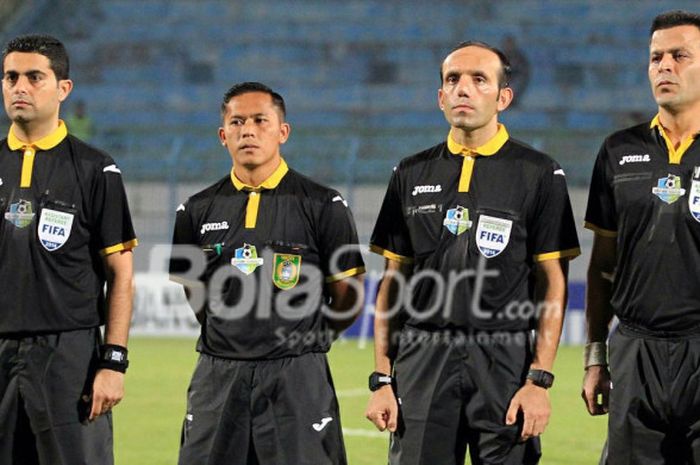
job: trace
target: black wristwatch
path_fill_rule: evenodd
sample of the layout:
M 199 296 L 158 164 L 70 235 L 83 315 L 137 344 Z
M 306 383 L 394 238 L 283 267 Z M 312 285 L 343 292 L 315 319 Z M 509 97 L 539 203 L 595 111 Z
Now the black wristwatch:
M 389 375 L 377 372 L 373 372 L 369 377 L 369 389 L 373 392 L 386 385 L 391 385 L 394 379 Z
M 128 356 L 128 350 L 124 347 L 112 344 L 103 344 L 100 349 L 100 359 L 98 363 L 98 368 L 103 369 L 108 369 L 120 372 L 125 373 L 129 365 Z
M 527 379 L 531 380 L 534 385 L 547 389 L 549 389 L 553 385 L 554 379 L 554 375 L 550 372 L 544 370 L 536 369 L 530 369 L 527 375 Z

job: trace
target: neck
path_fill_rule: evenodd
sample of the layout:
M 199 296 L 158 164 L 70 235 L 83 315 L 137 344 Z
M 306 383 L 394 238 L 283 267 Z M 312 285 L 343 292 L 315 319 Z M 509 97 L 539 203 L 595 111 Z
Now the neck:
M 24 123 L 15 121 L 13 125 L 13 131 L 15 136 L 20 140 L 27 143 L 33 143 L 53 133 L 58 128 L 59 124 L 58 118 L 56 118 L 47 123 L 40 124 Z
M 485 125 L 479 128 L 471 129 L 452 126 L 452 136 L 455 141 L 456 142 L 463 146 L 473 149 L 477 148 L 485 144 L 497 134 L 498 130 L 498 123 L 495 115 L 494 118 Z
M 274 157 L 270 162 L 261 165 L 253 166 L 249 166 L 239 163 L 234 163 L 234 174 L 240 181 L 249 186 L 257 187 L 270 177 L 279 166 L 281 162 L 281 156 Z
M 674 111 L 659 107 L 659 120 L 665 131 L 673 143 L 676 145 L 700 132 L 700 101 L 696 106 L 680 111 Z

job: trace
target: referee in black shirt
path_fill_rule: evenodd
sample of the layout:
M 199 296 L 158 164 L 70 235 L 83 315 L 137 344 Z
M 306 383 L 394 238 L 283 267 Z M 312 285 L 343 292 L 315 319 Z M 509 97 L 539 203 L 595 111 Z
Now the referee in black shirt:
M 0 464 L 32 465 L 113 464 L 111 408 L 124 397 L 124 374 L 128 364 L 126 347 L 132 307 L 132 249 L 137 246 L 120 171 L 112 158 L 75 137 L 59 117 L 59 109 L 72 90 L 68 56 L 63 45 L 54 37 L 33 35 L 14 38 L 4 48 L 2 83 L 5 109 L 12 123 L 8 137 L 0 142 L 0 257 Z M 103 345 L 99 326 L 106 323 Z
M 201 354 L 190 385 L 179 464 L 264 465 L 295 464 L 332 465 L 346 464 L 338 405 L 325 355 L 338 332 L 351 324 L 361 303 L 364 266 L 357 245 L 357 235 L 348 204 L 338 192 L 320 185 L 290 168 L 279 152 L 290 133 L 282 97 L 261 83 L 249 82 L 235 85 L 223 96 L 220 140 L 232 157 L 233 168 L 224 178 L 189 198 L 177 211 L 173 243 L 181 248 L 188 246 L 207 256 L 202 272 L 192 272 L 189 260 L 178 260 L 176 247 L 171 264 L 171 278 L 193 290 L 205 283 L 207 298 L 202 306 L 195 308 L 202 327 L 197 349 Z
M 652 23 L 648 75 L 659 112 L 651 121 L 616 133 L 606 139 L 595 163 L 586 215 L 586 227 L 596 232 L 588 275 L 587 305 L 588 339 L 585 356 L 584 400 L 591 415 L 609 413 L 608 465 L 653 464 L 700 464 L 700 146 L 696 140 L 700 129 L 700 15 L 681 11 L 674 11 L 657 16 Z M 608 367 L 606 340 L 613 314 L 619 319 L 618 328 L 610 338 L 610 358 Z
M 539 436 L 545 429 L 551 413 L 547 389 L 553 384 L 552 370 L 563 321 L 568 260 L 580 253 L 563 170 L 549 157 L 511 138 L 497 117 L 514 98 L 508 83 L 510 64 L 501 51 L 479 41 L 462 43 L 443 60 L 438 101 L 451 128 L 446 141 L 401 161 L 395 168 L 371 240 L 371 249 L 386 258 L 386 273 L 377 295 L 375 327 L 375 371 L 370 377 L 371 398 L 365 415 L 380 429 L 393 431 L 389 458 L 392 465 L 463 464 L 468 446 L 472 464 L 511 464 L 536 463 L 539 458 Z M 531 347 L 531 329 L 536 331 L 536 339 Z M 400 329 L 396 353 L 392 346 Z

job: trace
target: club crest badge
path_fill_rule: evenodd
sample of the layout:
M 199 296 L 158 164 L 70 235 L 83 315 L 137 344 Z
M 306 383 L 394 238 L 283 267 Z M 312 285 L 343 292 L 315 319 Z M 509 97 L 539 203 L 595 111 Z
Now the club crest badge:
M 273 282 L 275 286 L 283 290 L 291 289 L 298 283 L 300 275 L 301 263 L 301 255 L 283 254 L 274 254 L 273 261 Z
M 235 250 L 234 254 L 234 258 L 231 259 L 231 264 L 245 274 L 249 275 L 254 272 L 256 268 L 262 265 L 264 260 L 258 257 L 256 247 L 250 244 L 244 243 L 244 246 Z
M 18 202 L 10 204 L 9 211 L 5 212 L 4 218 L 19 228 L 25 228 L 31 223 L 35 215 L 31 201 L 19 199 Z
M 455 208 L 447 210 L 445 218 L 443 221 L 443 225 L 454 235 L 460 235 L 466 231 L 471 227 L 472 223 L 469 219 L 469 213 L 467 208 L 460 206 L 455 207 Z
M 689 210 L 691 214 L 696 221 L 700 222 L 700 167 L 695 167 L 690 190 L 688 202 L 689 206 Z
M 668 177 L 658 179 L 657 186 L 652 189 L 652 193 L 665 203 L 671 204 L 677 201 L 681 196 L 685 195 L 686 190 L 681 187 L 681 177 L 669 173 Z
M 512 221 L 486 215 L 480 215 L 476 233 L 476 242 L 478 249 L 483 256 L 487 258 L 492 258 L 500 254 L 508 245 L 512 228 Z
M 62 247 L 66 242 L 70 236 L 71 231 L 74 218 L 74 214 L 44 208 L 41 212 L 38 228 L 38 235 L 41 245 L 50 252 L 54 251 Z

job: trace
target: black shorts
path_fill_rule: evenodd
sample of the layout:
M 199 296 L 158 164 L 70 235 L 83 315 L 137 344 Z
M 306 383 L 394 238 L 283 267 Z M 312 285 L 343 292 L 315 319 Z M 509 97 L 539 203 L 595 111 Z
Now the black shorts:
M 700 336 L 677 338 L 660 338 L 640 333 L 620 323 L 610 342 L 610 368 L 613 389 L 610 398 L 608 445 L 608 465 L 656 465 L 667 464 L 680 465 L 693 464 L 700 465 Z
M 91 395 L 99 347 L 99 330 L 89 329 L 17 338 L 0 338 L 0 457 L 0 463 L 23 465 L 113 465 L 111 414 L 102 415 L 92 422 L 87 422 L 92 402 L 83 400 L 83 395 Z
M 200 355 L 188 392 L 187 412 L 183 426 L 179 465 L 343 465 L 347 464 L 337 401 L 325 354 L 309 353 L 298 357 L 259 361 L 240 361 L 218 358 L 204 354 Z
M 390 465 L 463 465 L 468 447 L 472 464 L 537 464 L 540 454 L 539 438 L 535 438 L 523 443 L 519 443 L 522 422 L 509 426 L 505 424 L 505 418 L 511 399 L 524 382 L 531 360 L 530 338 L 526 332 L 469 334 L 439 331 L 426 331 L 406 327 L 402 333 L 394 366 L 397 394 L 400 404 L 398 431 L 392 435 L 389 456 Z

